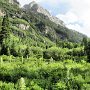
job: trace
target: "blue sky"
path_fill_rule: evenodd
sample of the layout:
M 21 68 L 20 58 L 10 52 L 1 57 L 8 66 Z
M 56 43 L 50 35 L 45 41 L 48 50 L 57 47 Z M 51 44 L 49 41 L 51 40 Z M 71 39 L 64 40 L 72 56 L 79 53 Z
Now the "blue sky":
M 80 32 L 85 34 L 90 37 L 90 29 L 89 31 L 90 25 L 89 26 L 90 22 L 90 0 L 34 0 L 35 1 L 39 4 L 46 9 L 53 15 L 64 21 L 64 22 L 66 26 L 67 27 L 71 29 L 73 29 Z M 27 4 L 31 2 L 32 0 L 18 0 L 20 3 L 22 7 L 24 4 Z
M 40 3 L 42 7 L 46 8 L 47 10 L 51 11 L 51 14 L 55 16 L 56 15 L 59 13 L 65 14 L 63 13 L 67 12 L 70 8 L 70 5 L 67 3 L 62 3 L 55 5 L 54 4 L 54 8 L 52 4 L 51 6 L 50 3 L 44 3 L 42 2 Z

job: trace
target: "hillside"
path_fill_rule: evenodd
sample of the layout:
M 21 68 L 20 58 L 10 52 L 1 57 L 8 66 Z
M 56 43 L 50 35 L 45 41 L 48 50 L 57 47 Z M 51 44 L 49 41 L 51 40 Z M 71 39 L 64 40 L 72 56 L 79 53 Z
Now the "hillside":
M 22 8 L 20 8 L 20 3 L 16 0 L 0 0 L 0 90 L 89 90 L 90 88 L 90 79 L 89 81 L 90 75 L 90 44 L 89 40 L 87 36 L 73 30 L 68 29 L 64 24 L 64 22 L 53 16 L 45 9 L 39 5 L 35 2 L 31 2 L 30 4 L 26 5 Z
M 55 17 L 51 15 L 50 14 L 46 9 L 44 9 L 40 6 L 34 2 L 30 3 L 32 4 L 26 5 L 25 4 L 24 9 L 20 9 L 18 4 L 15 3 L 14 6 L 12 3 L 8 3 L 4 4 L 6 2 L 2 1 L 4 2 L 1 1 L 1 5 L 0 6 L 2 7 L 1 9 L 3 12 L 3 8 L 6 12 L 8 9 L 8 12 L 12 18 L 13 17 L 15 16 L 17 18 L 23 19 L 29 23 L 33 24 L 34 27 L 38 29 L 39 30 L 35 30 L 41 35 L 44 35 L 46 37 L 50 39 L 50 40 L 55 42 L 56 39 L 61 40 L 59 39 L 66 40 L 67 40 L 71 42 L 81 42 L 83 38 L 84 37 L 86 36 L 82 34 L 73 30 L 71 30 L 65 27 L 64 22 L 60 20 L 59 20 Z M 30 5 L 32 6 L 30 9 Z M 40 13 L 41 12 L 43 13 Z
M 33 21 L 36 27 L 39 23 L 39 25 L 42 24 L 46 24 L 43 26 L 45 26 L 43 30 L 40 32 L 45 34 L 43 35 L 49 36 L 49 40 L 50 38 L 50 37 L 54 39 L 55 39 L 55 38 L 55 37 L 52 37 L 52 35 L 49 34 L 52 33 L 53 35 L 53 36 L 57 36 L 56 37 L 57 38 L 59 39 L 63 39 L 63 40 L 67 39 L 68 41 L 75 42 L 81 42 L 83 37 L 84 37 L 86 36 L 82 34 L 73 30 L 68 29 L 64 24 L 64 22 L 53 16 L 45 9 L 43 8 L 35 2 L 31 2 L 30 4 L 24 6 L 24 8 L 28 15 L 32 15 L 31 14 L 35 17 L 32 18 L 36 18 L 37 21 Z M 38 28 L 40 29 L 39 26 Z M 46 32 L 48 33 L 43 33 Z M 50 31 L 50 33 L 48 32 Z

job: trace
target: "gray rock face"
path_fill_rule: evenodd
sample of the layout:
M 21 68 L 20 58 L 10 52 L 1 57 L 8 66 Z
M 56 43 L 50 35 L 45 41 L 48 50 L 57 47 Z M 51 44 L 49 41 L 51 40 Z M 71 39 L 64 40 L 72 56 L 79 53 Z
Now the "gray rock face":
M 29 9 L 34 12 L 37 13 L 35 12 L 43 14 L 48 17 L 51 21 L 62 26 L 65 26 L 63 21 L 59 19 L 56 17 L 52 16 L 49 12 L 48 10 L 47 12 L 47 10 L 43 8 L 34 1 L 29 4 L 24 6 L 24 9 L 29 10 Z
M 29 25 L 22 24 L 18 24 L 16 25 L 19 29 L 24 30 L 28 30 L 29 29 Z
M 1 8 L 0 11 L 0 16 L 4 16 L 5 15 L 4 12 L 2 12 Z

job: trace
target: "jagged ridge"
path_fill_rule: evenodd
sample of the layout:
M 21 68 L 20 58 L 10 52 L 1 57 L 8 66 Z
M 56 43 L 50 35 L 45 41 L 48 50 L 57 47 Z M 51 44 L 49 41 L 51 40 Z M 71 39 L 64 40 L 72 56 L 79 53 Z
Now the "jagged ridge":
M 38 12 L 36 13 L 41 13 L 48 17 L 49 19 L 57 24 L 62 25 L 60 26 L 65 26 L 63 21 L 58 19 L 58 18 L 53 16 L 48 12 L 50 11 L 48 11 L 42 7 L 34 1 L 32 2 L 31 3 L 24 6 L 24 9 L 28 10 L 29 9 L 35 13 Z

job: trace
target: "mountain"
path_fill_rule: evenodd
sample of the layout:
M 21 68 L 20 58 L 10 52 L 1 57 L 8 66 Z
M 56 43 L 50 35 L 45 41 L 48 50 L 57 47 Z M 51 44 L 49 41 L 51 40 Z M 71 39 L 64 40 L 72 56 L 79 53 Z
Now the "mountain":
M 48 12 L 50 11 L 48 11 L 42 7 L 34 1 L 29 4 L 24 6 L 24 9 L 27 10 L 29 9 L 35 13 L 37 12 L 38 13 L 44 14 L 46 16 L 53 22 L 62 26 L 65 26 L 63 21 L 58 19 L 58 18 L 53 16 Z
M 40 20 L 41 21 L 45 24 L 46 27 L 44 28 L 47 28 L 42 30 L 43 33 L 45 33 L 43 34 L 47 36 L 48 34 L 50 39 L 51 37 L 52 39 L 55 38 L 56 35 L 56 38 L 61 39 L 66 39 L 73 42 L 78 42 L 82 41 L 82 39 L 85 35 L 82 34 L 76 31 L 68 29 L 65 25 L 63 21 L 54 16 L 53 16 L 48 12 L 50 11 L 48 11 L 42 7 L 34 1 L 29 4 L 23 6 L 25 7 L 23 7 L 26 12 L 28 13 L 26 14 L 34 14 L 32 15 L 36 17 L 33 17 L 38 19 L 38 24 Z M 46 33 L 43 32 L 47 32 L 45 31 L 49 31 Z M 49 34 L 52 33 L 52 35 Z M 48 30 L 47 29 L 48 27 Z
M 86 36 L 76 31 L 68 29 L 64 24 L 64 22 L 53 16 L 45 9 L 39 5 L 34 1 L 27 5 L 26 5 L 22 8 L 19 7 L 20 5 L 18 1 L 16 0 L 0 0 L 0 16 L 4 16 L 7 11 L 10 17 L 11 26 L 9 27 L 13 30 L 14 29 L 13 33 L 14 31 L 15 33 L 18 29 L 18 33 L 19 31 L 21 35 L 22 31 L 23 33 L 28 32 L 28 34 L 30 33 L 33 34 L 31 31 L 35 31 L 33 32 L 37 34 L 34 34 L 34 35 L 38 34 L 40 37 L 35 36 L 36 37 L 39 39 L 40 38 L 43 40 L 45 38 L 49 39 L 51 42 L 55 43 L 57 40 L 57 42 L 61 40 L 72 42 L 81 42 L 84 36 L 85 38 Z M 26 33 L 26 36 L 30 36 L 31 35 L 27 35 Z M 30 29 L 32 30 L 29 30 Z M 24 30 L 26 31 L 23 31 Z M 33 38 L 32 39 L 33 41 Z

